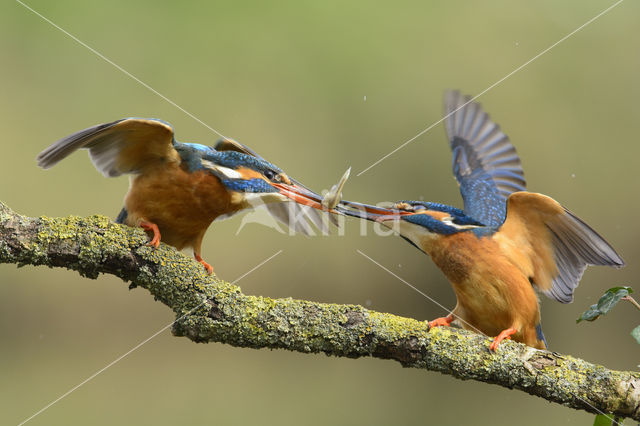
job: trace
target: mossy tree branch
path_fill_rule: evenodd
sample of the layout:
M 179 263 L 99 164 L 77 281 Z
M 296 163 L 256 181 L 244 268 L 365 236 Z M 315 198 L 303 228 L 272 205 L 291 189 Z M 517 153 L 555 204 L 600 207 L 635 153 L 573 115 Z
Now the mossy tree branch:
M 32 218 L 19 215 L 0 202 L 0 263 L 14 263 L 20 265 L 42 265 L 72 269 L 89 278 L 95 278 L 101 273 L 111 274 L 148 290 L 155 298 L 173 309 L 177 317 L 172 333 L 200 342 L 220 342 L 242 347 L 259 348 L 278 348 L 307 353 L 323 352 L 328 355 L 355 358 L 366 356 L 396 360 L 404 366 L 442 372 L 464 380 L 471 379 L 520 390 L 566 406 L 591 412 L 603 412 L 640 421 L 640 373 L 616 371 L 570 356 L 538 350 L 507 340 L 494 355 L 487 350 L 490 340 L 483 336 L 461 330 L 440 327 L 429 331 L 424 322 L 368 310 L 359 306 L 326 304 L 300 300 L 268 298 L 243 294 L 238 287 L 205 274 L 201 265 L 164 244 L 157 249 L 146 246 L 147 236 L 142 230 L 115 224 L 104 216 L 53 218 Z

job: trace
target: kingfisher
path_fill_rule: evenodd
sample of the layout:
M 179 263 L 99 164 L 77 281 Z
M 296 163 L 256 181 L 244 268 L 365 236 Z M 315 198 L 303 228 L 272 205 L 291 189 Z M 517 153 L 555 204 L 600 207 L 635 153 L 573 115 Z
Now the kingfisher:
M 246 209 L 263 205 L 273 217 L 287 225 L 294 231 L 309 234 L 313 232 L 310 222 L 323 232 L 327 231 L 328 223 L 319 211 L 323 209 L 316 195 L 249 148 L 229 138 L 223 138 L 213 147 L 195 143 L 182 143 L 175 140 L 173 127 L 165 121 L 149 118 L 126 118 L 84 129 L 57 141 L 36 156 L 39 167 L 48 169 L 78 149 L 87 149 L 94 166 L 106 177 L 114 177 L 125 174 L 131 175 L 129 189 L 124 200 L 124 206 L 116 219 L 117 223 L 141 227 L 151 235 L 149 245 L 157 248 L 162 241 L 178 249 L 192 247 L 195 259 L 211 274 L 214 268 L 201 257 L 201 245 L 205 233 L 213 221 L 228 217 Z M 306 205 L 319 210 L 308 209 Z
M 434 202 L 401 201 L 388 208 L 346 201 L 335 207 L 338 213 L 378 222 L 396 231 L 399 235 L 429 256 L 450 281 L 458 302 L 450 315 L 429 321 L 429 327 L 449 326 L 454 320 L 464 328 L 494 337 L 489 349 L 495 351 L 503 339 L 511 339 L 542 350 L 548 348 L 541 327 L 539 301 L 535 289 L 562 303 L 572 302 L 575 290 L 588 265 L 624 266 L 623 260 L 603 238 L 587 224 L 552 198 L 539 193 L 527 192 L 521 161 L 509 139 L 478 103 L 456 91 L 447 91 L 444 98 L 446 131 L 453 156 L 453 173 L 459 185 L 464 205 L 462 209 Z

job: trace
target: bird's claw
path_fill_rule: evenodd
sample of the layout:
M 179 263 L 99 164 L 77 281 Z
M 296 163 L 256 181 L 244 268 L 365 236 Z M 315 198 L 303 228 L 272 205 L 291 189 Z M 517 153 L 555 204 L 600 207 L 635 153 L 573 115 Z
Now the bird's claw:
M 151 240 L 147 244 L 147 246 L 151 246 L 155 248 L 159 247 L 161 236 L 158 226 L 155 223 L 143 221 L 139 224 L 145 231 L 149 231 L 153 232 L 153 236 Z
M 208 274 L 211 275 L 213 272 L 213 267 L 208 263 L 202 259 L 200 255 L 196 254 L 194 256 L 196 260 L 197 261 L 202 264 Z
M 446 317 L 440 317 L 428 322 L 428 327 L 429 331 L 432 328 L 440 326 L 450 326 L 451 322 L 455 319 L 454 318 L 451 314 Z
M 503 330 L 499 335 L 495 337 L 492 343 L 490 344 L 489 349 L 491 352 L 495 352 L 502 341 L 506 339 L 511 339 L 511 335 L 515 334 L 518 331 L 514 328 L 510 328 Z

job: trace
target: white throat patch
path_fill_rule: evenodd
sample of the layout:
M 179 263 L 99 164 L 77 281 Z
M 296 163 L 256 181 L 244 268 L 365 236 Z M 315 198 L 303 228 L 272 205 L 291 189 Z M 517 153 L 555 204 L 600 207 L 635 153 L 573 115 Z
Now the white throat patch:
M 225 167 L 217 165 L 210 161 L 203 159 L 201 161 L 202 166 L 214 172 L 217 172 L 223 175 L 227 178 L 232 179 L 239 179 L 243 176 L 237 171 L 230 168 Z

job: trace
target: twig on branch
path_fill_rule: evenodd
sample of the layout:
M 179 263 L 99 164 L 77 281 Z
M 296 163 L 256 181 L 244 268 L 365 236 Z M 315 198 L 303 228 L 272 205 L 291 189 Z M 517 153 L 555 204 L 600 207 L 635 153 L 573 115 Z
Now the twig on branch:
M 72 269 L 89 278 L 95 278 L 101 273 L 111 274 L 148 290 L 155 298 L 173 309 L 177 317 L 172 329 L 176 336 L 186 336 L 196 342 L 219 342 L 249 348 L 278 348 L 307 353 L 323 352 L 328 355 L 355 358 L 366 356 L 396 360 L 404 366 L 441 372 L 464 380 L 471 379 L 520 390 L 569 407 L 594 412 L 603 412 L 640 421 L 640 373 L 611 370 L 571 356 L 537 350 L 515 342 L 503 342 L 496 354 L 488 352 L 489 338 L 470 332 L 442 327 L 428 331 L 426 322 L 368 310 L 360 306 L 328 304 L 289 299 L 274 299 L 243 294 L 239 287 L 205 274 L 201 265 L 163 243 L 158 249 L 146 246 L 147 236 L 141 229 L 115 224 L 104 216 L 53 218 L 32 218 L 19 215 L 0 202 L 0 263 L 14 263 L 20 265 L 42 265 Z
M 621 299 L 624 300 L 629 301 L 635 307 L 639 310 L 640 310 L 640 304 L 632 297 L 628 295 L 626 296 L 625 296 Z

